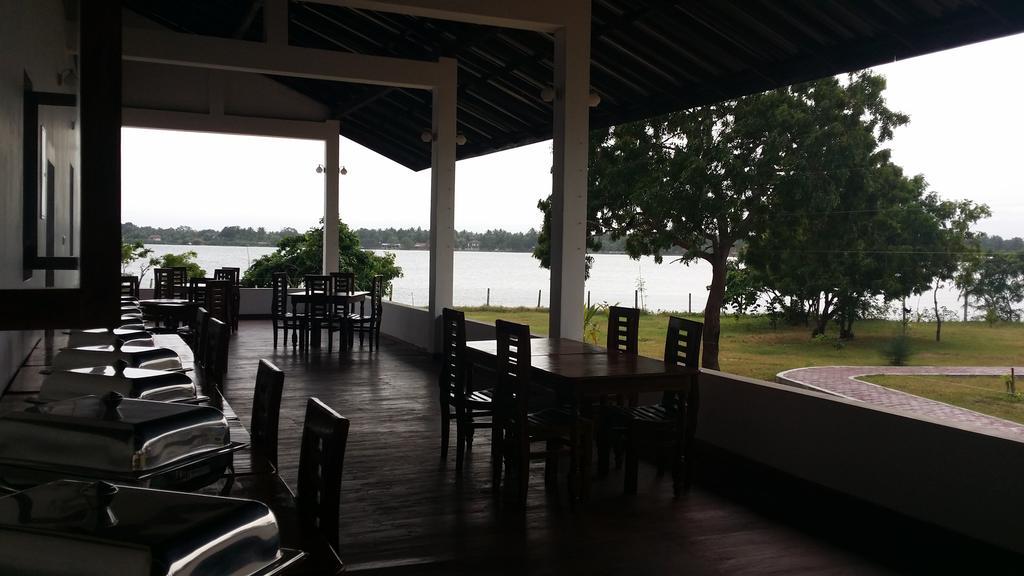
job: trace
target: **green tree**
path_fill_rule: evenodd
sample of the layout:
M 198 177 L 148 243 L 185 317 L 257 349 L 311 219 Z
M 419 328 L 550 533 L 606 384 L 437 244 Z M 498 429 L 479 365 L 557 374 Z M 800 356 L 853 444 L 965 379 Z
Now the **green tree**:
M 150 265 L 161 268 L 170 268 L 183 267 L 187 269 L 187 278 L 201 278 L 206 277 L 206 272 L 195 260 L 198 256 L 195 251 L 188 251 L 180 254 L 174 254 L 168 253 L 158 257 L 150 258 Z
M 149 258 L 153 253 L 152 249 L 145 248 L 144 244 L 140 241 L 130 242 L 121 242 L 121 270 L 122 274 L 127 274 L 129 265 L 135 261 L 142 260 L 143 264 L 140 264 L 138 277 L 140 280 L 153 265 Z
M 298 285 L 306 274 L 320 274 L 322 270 L 323 230 L 322 225 L 311 228 L 304 233 L 286 237 L 279 241 L 275 251 L 254 261 L 242 278 L 243 287 L 269 287 L 273 272 L 286 272 L 293 285 Z M 369 251 L 361 249 L 359 237 L 343 223 L 339 221 L 339 269 L 355 272 L 357 286 L 368 288 L 373 275 L 382 275 L 387 287 L 394 278 L 402 277 L 402 269 L 395 264 L 395 254 L 376 255 Z
M 967 261 L 961 269 L 957 279 L 957 284 L 965 294 L 965 298 L 973 298 L 985 313 L 985 318 L 991 322 L 996 320 L 1011 321 L 1021 320 L 1021 310 L 1016 307 L 1024 301 L 1024 252 L 1002 252 L 980 255 Z

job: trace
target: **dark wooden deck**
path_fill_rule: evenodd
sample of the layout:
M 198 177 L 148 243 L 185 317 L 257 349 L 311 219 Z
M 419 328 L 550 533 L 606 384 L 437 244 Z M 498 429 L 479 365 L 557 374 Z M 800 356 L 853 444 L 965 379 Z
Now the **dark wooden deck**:
M 400 573 L 533 574 L 878 574 L 936 572 L 984 566 L 988 572 L 1023 565 L 1004 553 L 803 485 L 786 486 L 787 479 L 710 454 L 698 464 L 698 486 L 682 499 L 673 500 L 670 477 L 657 478 L 652 468 L 643 468 L 638 496 L 623 497 L 619 476 L 595 481 L 592 501 L 571 513 L 563 495 L 544 491 L 540 470 L 534 471 L 526 515 L 502 511 L 491 496 L 487 435 L 481 433 L 461 479 L 455 478 L 453 446 L 448 463 L 439 462 L 436 366 L 430 355 L 401 343 L 387 342 L 372 355 L 366 347 L 341 356 L 321 350 L 307 358 L 271 344 L 269 321 L 245 321 L 232 341 L 231 368 L 224 394 L 246 420 L 258 358 L 270 358 L 286 372 L 281 424 L 281 463 L 285 479 L 294 480 L 305 398 L 315 395 L 352 420 L 343 484 L 341 552 L 349 571 L 375 570 Z
M 673 500 L 670 477 L 656 478 L 653 468 L 642 465 L 638 496 L 624 497 L 619 475 L 594 482 L 592 501 L 570 512 L 563 497 L 544 489 L 541 470 L 534 470 L 526 514 L 502 511 L 490 493 L 488 436 L 481 432 L 461 479 L 455 479 L 453 446 L 448 463 L 439 462 L 436 365 L 429 355 L 403 344 L 388 341 L 372 355 L 366 347 L 341 356 L 320 351 L 305 357 L 283 348 L 272 349 L 269 321 L 242 321 L 239 333 L 232 338 L 229 373 L 224 395 L 247 423 L 258 359 L 269 358 L 286 372 L 281 421 L 281 464 L 283 477 L 294 486 L 305 398 L 314 395 L 352 420 L 344 475 L 341 517 L 341 554 L 350 572 L 403 574 L 817 574 L 1019 573 L 1024 563 L 1013 555 L 871 507 L 704 448 L 697 463 L 697 487 L 681 499 Z M 26 365 L 45 363 L 45 344 L 40 344 Z M 19 377 L 8 390 L 17 394 Z

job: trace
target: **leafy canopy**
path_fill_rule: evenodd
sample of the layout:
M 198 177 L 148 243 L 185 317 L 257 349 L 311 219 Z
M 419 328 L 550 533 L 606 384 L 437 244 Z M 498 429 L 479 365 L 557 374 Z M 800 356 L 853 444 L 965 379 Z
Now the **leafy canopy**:
M 312 227 L 304 233 L 286 237 L 280 240 L 275 251 L 254 261 L 242 278 L 243 287 L 269 287 L 274 272 L 283 272 L 287 274 L 292 285 L 298 285 L 306 274 L 320 274 L 322 270 L 323 231 L 322 222 L 320 226 Z M 358 236 L 343 223 L 339 221 L 339 270 L 354 272 L 358 287 L 368 287 L 373 276 L 382 274 L 386 286 L 394 279 L 403 276 L 402 269 L 395 264 L 395 255 L 390 253 L 380 255 L 361 249 Z

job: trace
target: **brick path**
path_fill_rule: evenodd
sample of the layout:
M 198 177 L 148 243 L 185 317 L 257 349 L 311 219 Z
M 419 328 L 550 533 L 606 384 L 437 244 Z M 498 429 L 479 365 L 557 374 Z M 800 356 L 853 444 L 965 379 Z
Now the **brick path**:
M 1004 376 L 1009 374 L 1010 367 L 880 366 L 829 366 L 792 369 L 778 374 L 776 379 L 780 382 L 805 386 L 850 399 L 866 402 L 886 408 L 971 427 L 1017 434 L 1024 436 L 1024 425 L 899 391 L 887 388 L 858 379 L 865 376 L 884 375 Z M 1017 374 L 1024 374 L 1020 368 L 1016 368 Z

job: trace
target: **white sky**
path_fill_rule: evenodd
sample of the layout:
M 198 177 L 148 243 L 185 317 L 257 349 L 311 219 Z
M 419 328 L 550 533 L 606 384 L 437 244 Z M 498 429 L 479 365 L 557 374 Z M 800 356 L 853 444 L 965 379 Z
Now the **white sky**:
M 1024 74 L 1018 73 L 1024 53 L 1024 34 L 876 67 L 889 80 L 886 95 L 890 107 L 911 115 L 911 124 L 898 130 L 891 145 L 894 160 L 910 174 L 923 173 L 933 189 L 945 198 L 966 198 L 990 205 L 994 216 L 978 224 L 979 230 L 1007 237 L 1024 235 L 1024 196 L 1020 194 L 1024 125 Z M 314 225 L 322 215 L 323 177 L 314 170 L 324 160 L 321 142 L 125 128 L 122 132 L 122 221 L 162 227 L 183 225 L 216 229 L 230 225 L 265 227 L 272 231 L 287 225 L 302 230 Z M 551 141 L 457 163 L 455 228 L 479 231 L 495 228 L 518 231 L 541 227 L 536 202 L 550 192 Z M 349 173 L 340 177 L 341 219 L 354 228 L 429 227 L 429 170 L 415 173 L 342 137 L 341 161 Z

